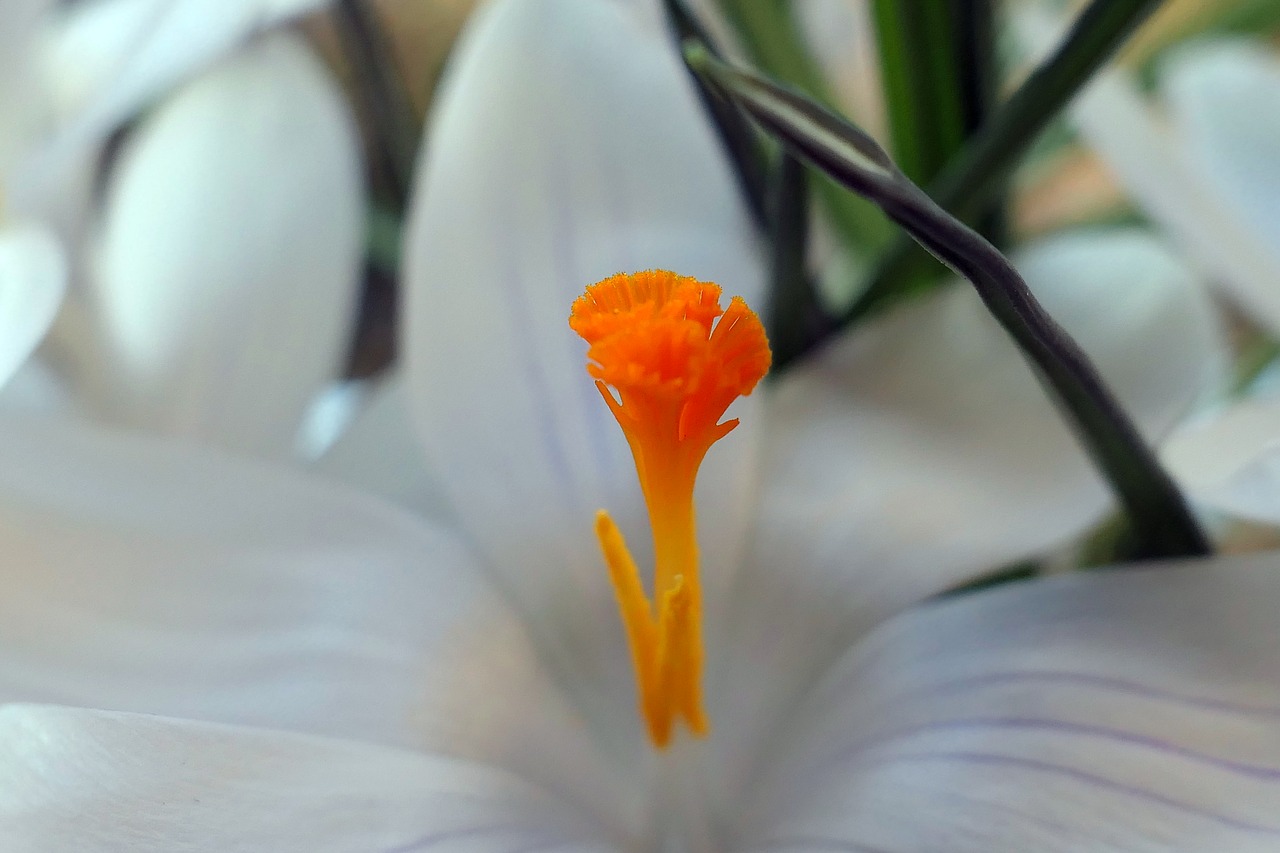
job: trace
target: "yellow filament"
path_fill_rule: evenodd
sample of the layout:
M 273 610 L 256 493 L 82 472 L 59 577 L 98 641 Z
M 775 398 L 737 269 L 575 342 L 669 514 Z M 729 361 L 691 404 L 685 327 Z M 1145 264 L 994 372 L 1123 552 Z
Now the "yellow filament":
M 603 509 L 597 514 L 595 528 L 610 575 L 633 660 L 639 693 L 639 703 L 652 743 L 660 749 L 670 744 L 675 721 L 680 718 L 694 735 L 704 736 L 710 729 L 702 698 L 702 605 L 693 493 L 698 468 L 710 446 L 736 427 L 737 421 L 719 421 L 735 398 L 750 393 L 769 368 L 770 353 L 760 320 L 738 297 L 726 309 L 720 309 L 720 287 L 660 270 L 630 275 L 619 274 L 590 287 L 573 305 L 569 325 L 590 343 L 588 369 L 629 442 L 649 514 L 655 554 L 652 600 L 646 595 L 643 580 L 618 527 Z

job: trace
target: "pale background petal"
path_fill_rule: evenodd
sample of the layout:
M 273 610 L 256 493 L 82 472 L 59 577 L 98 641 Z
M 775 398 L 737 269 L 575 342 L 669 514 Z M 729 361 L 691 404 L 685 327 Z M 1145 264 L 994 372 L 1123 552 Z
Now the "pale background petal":
M 607 507 L 647 563 L 647 529 L 629 450 L 585 370 L 585 345 L 567 326 L 569 304 L 589 284 L 615 272 L 664 267 L 719 282 L 731 293 L 759 296 L 763 266 L 732 176 L 665 29 L 625 4 L 598 0 L 501 0 L 480 10 L 459 43 L 424 146 L 406 239 L 406 383 L 431 466 L 465 527 L 518 602 L 555 636 L 546 641 L 552 658 L 573 657 L 570 668 L 603 697 L 630 694 L 630 677 L 612 595 L 591 527 L 595 510 Z M 751 429 L 759 423 L 743 411 L 747 425 L 712 450 L 702 478 L 700 521 L 708 575 L 722 578 L 736 562 L 752 494 Z
M 1206 167 L 1206 160 L 1142 92 L 1134 76 L 1121 68 L 1103 68 L 1073 100 L 1068 113 L 1081 136 L 1102 157 L 1132 200 L 1186 252 L 1212 284 L 1219 286 L 1235 302 L 1273 330 L 1280 329 L 1280 292 L 1273 284 L 1280 279 L 1280 253 L 1228 194 Z M 1011 18 L 1018 36 L 1037 53 L 1047 53 L 1067 23 L 1053 20 L 1033 4 L 1022 4 Z M 1226 97 L 1227 103 L 1268 99 L 1271 95 L 1239 93 Z
M 1253 229 L 1271 248 L 1280 264 L 1280 60 L 1263 46 L 1245 41 L 1225 41 L 1191 45 L 1176 53 L 1161 69 L 1161 92 L 1191 156 L 1220 195 L 1238 210 L 1244 225 Z
M 44 360 L 37 355 L 33 355 L 14 373 L 0 391 L 0 411 L 50 415 L 54 414 L 69 415 L 77 411 L 77 404 L 65 379 Z
M 1112 505 L 1111 496 L 1024 360 L 969 287 L 959 285 L 902 307 L 862 328 L 780 379 L 771 399 L 762 511 L 755 552 L 734 604 L 734 632 L 723 643 L 722 685 L 710 691 L 720 705 L 722 751 L 743 759 L 753 737 L 836 652 L 880 620 L 925 597 L 1063 543 L 1100 517 Z M 1080 232 L 1051 238 L 1015 254 L 1015 262 L 1047 309 L 1084 347 L 1148 437 L 1161 436 L 1220 378 L 1224 346 L 1206 293 L 1160 242 L 1139 232 Z M 757 674 L 763 667 L 779 674 L 762 685 Z
M 0 6 L 0 186 L 4 182 L 15 161 L 47 117 L 37 68 L 38 36 L 42 24 L 52 5 L 52 0 L 8 0 Z M 0 212 L 7 203 L 0 193 Z
M 608 849 L 603 829 L 546 792 L 499 770 L 440 757 L 371 747 L 351 742 L 145 716 L 42 706 L 11 706 L 0 710 L 0 844 L 9 851 L 74 850 L 89 853 L 223 853 L 227 851 L 415 851 L 435 848 L 495 852 L 534 847 L 579 851 Z
M 112 419 L 267 456 L 291 453 L 303 414 L 314 395 L 335 377 L 346 349 L 360 267 L 364 203 L 356 126 L 337 86 L 312 52 L 294 37 L 280 36 L 262 41 L 220 65 L 178 92 L 129 139 L 107 190 L 100 246 L 90 294 L 107 371 L 96 400 Z
M 749 808 L 745 839 L 755 849 L 806 849 L 1006 851 L 1041 850 L 1274 850 L 1280 843 L 1280 823 L 1274 806 L 1280 793 L 1280 638 L 1273 605 L 1280 592 L 1280 555 L 1274 553 L 1026 583 L 927 607 L 887 624 L 849 654 L 784 726 Z
M 1280 526 L 1280 400 L 1271 397 L 1239 401 L 1179 429 L 1162 448 L 1162 457 L 1194 502 L 1203 508 L 1230 516 Z
M 327 0 L 82 0 L 66 8 L 50 27 L 45 53 L 46 75 L 62 119 L 84 136 L 101 135 L 159 95 L 203 69 L 261 30 L 327 4 Z
M 0 227 L 0 386 L 4 385 L 27 359 L 49 329 L 65 292 L 67 271 L 62 249 L 56 238 L 45 229 L 29 224 Z
M 311 467 L 318 472 L 390 499 L 427 517 L 439 519 L 449 515 L 449 506 L 443 490 L 426 467 L 418 434 L 412 421 L 403 380 L 398 374 L 387 378 L 369 392 L 350 423 L 337 440 Z

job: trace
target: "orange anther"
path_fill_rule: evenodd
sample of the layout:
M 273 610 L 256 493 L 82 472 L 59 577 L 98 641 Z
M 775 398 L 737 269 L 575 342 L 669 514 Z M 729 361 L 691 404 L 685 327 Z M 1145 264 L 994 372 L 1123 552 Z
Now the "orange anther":
M 682 718 L 692 733 L 703 736 L 709 728 L 701 697 L 702 644 L 701 605 L 693 493 L 698 468 L 709 447 L 738 423 L 719 421 L 734 400 L 751 392 L 770 367 L 771 356 L 761 320 L 737 296 L 722 310 L 720 286 L 664 271 L 653 270 L 634 274 L 618 274 L 591 286 L 572 305 L 569 325 L 589 343 L 588 369 L 629 442 L 649 513 L 655 550 L 654 595 L 650 601 L 620 531 L 603 510 L 597 516 L 596 531 L 608 566 L 633 657 L 642 710 L 652 742 L 661 749 L 669 743 L 675 718 Z

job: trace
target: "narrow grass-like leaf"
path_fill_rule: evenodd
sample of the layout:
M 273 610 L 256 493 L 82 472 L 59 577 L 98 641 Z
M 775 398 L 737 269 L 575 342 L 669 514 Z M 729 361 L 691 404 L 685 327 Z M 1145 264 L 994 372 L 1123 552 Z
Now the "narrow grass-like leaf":
M 793 16 L 792 0 L 719 0 L 720 7 L 739 35 L 755 63 L 774 77 L 785 80 L 825 105 L 834 106 L 834 99 L 823 73 L 807 50 Z M 855 196 L 851 196 L 819 173 L 815 179 L 814 189 L 841 240 L 864 256 L 881 251 L 891 238 L 891 228 L 875 208 Z
M 1208 554 L 1209 545 L 1177 487 L 1111 393 L 1084 352 L 1042 308 L 1008 260 L 983 237 L 944 210 L 899 171 L 884 152 L 864 133 L 819 105 L 760 76 L 729 67 L 695 46 L 686 50 L 687 62 L 730 96 L 768 132 L 777 136 L 787 147 L 852 190 L 874 202 L 934 256 L 970 281 L 986 306 L 1035 369 L 1131 519 L 1144 556 L 1174 557 Z
M 969 223 L 981 214 L 1038 135 L 1094 73 L 1159 5 L 1161 0 L 1093 0 L 1079 17 L 1064 41 L 991 117 L 929 187 L 929 195 L 944 208 Z M 873 280 L 856 302 L 837 322 L 842 327 L 880 308 L 895 297 L 901 280 L 911 277 L 903 269 L 914 262 L 911 241 L 902 239 L 894 241 L 878 264 Z
M 900 169 L 917 184 L 931 180 L 962 145 L 966 136 L 964 94 L 964 74 L 960 63 L 952 0 L 937 0 L 923 3 L 916 0 L 872 0 L 872 7 L 892 141 L 892 151 Z

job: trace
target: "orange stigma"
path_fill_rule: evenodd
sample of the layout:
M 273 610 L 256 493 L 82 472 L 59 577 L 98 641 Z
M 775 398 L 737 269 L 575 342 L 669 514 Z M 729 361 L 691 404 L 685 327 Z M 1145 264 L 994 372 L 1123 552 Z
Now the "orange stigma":
M 698 469 L 710 446 L 731 431 L 738 421 L 719 422 L 731 402 L 751 392 L 770 367 L 771 354 L 761 321 L 740 297 L 733 297 L 727 309 L 720 308 L 721 287 L 658 269 L 632 274 L 619 274 L 592 285 L 572 305 L 569 324 L 589 344 L 587 369 L 630 444 L 650 520 L 655 556 L 653 596 L 651 601 L 620 531 L 604 509 L 597 514 L 595 528 L 610 574 L 632 654 L 643 714 L 652 744 L 661 749 L 670 743 L 674 721 L 680 716 L 694 735 L 703 736 L 710 730 L 702 699 L 702 616 L 693 492 Z

